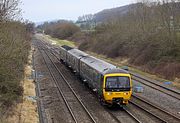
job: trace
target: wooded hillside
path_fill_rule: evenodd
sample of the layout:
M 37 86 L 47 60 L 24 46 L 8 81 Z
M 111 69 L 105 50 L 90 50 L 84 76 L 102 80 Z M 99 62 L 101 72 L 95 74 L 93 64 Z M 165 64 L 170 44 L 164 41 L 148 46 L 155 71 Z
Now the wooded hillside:
M 162 0 L 163 1 L 152 2 L 144 1 L 140 3 L 136 4 L 136 7 L 129 8 L 128 12 L 125 14 L 115 18 L 102 23 L 96 27 L 94 32 L 92 32 L 87 40 L 80 44 L 79 48 L 83 50 L 89 50 L 97 53 L 106 55 L 109 57 L 116 57 L 125 58 L 129 59 L 129 63 L 139 66 L 145 70 L 161 74 L 162 75 L 169 79 L 175 78 L 176 77 L 180 77 L 180 3 L 172 1 Z

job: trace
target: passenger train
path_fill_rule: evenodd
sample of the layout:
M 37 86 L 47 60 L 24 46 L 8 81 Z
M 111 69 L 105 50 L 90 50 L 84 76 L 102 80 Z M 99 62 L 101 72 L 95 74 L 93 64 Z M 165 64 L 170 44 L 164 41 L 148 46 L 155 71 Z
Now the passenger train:
M 76 74 L 80 76 L 84 83 L 88 84 L 88 85 L 92 90 L 96 92 L 101 103 L 104 104 L 112 105 L 116 104 L 120 105 L 124 105 L 128 104 L 128 100 L 129 100 L 132 94 L 132 83 L 131 76 L 128 72 L 113 65 L 104 61 L 91 56 L 86 53 L 75 48 L 72 48 L 68 46 L 64 45 L 60 47 L 59 55 L 60 53 L 60 60 L 73 70 Z

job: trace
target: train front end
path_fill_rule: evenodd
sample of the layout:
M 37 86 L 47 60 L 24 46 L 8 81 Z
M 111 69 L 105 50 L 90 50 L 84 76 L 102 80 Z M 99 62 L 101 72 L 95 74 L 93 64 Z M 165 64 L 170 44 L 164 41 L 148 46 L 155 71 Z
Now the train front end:
M 128 104 L 128 102 L 132 94 L 132 82 L 131 77 L 129 73 L 109 73 L 111 74 L 106 74 L 104 75 L 103 86 L 103 95 L 105 102 L 112 105 L 115 104 L 124 105 Z

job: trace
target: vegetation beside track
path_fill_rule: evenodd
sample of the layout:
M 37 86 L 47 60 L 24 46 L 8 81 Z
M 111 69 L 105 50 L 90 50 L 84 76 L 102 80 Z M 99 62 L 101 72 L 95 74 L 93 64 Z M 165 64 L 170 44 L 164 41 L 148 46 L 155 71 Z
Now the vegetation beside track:
M 21 22 L 14 19 L 19 16 L 19 10 L 18 5 L 20 1 L 18 0 L 8 0 L 0 2 L 3 7 L 0 7 L 0 122 L 5 122 L 1 120 L 4 114 L 10 110 L 11 110 L 15 103 L 16 102 L 20 102 L 22 101 L 22 97 L 23 91 L 22 82 L 24 78 L 24 72 L 25 64 L 27 64 L 28 56 L 31 46 L 31 37 L 33 29 L 33 24 L 26 22 Z
M 20 86 L 20 81 L 22 81 L 24 74 L 24 65 L 27 63 L 28 53 L 29 52 L 31 43 L 30 42 L 30 36 L 28 31 L 27 30 L 26 25 L 19 22 L 6 22 L 4 23 L 0 23 L 0 52 L 0 98 L 1 96 L 0 101 L 2 104 L 2 106 L 8 107 L 12 105 L 15 100 L 16 102 L 18 98 L 22 95 L 23 89 L 21 85 Z

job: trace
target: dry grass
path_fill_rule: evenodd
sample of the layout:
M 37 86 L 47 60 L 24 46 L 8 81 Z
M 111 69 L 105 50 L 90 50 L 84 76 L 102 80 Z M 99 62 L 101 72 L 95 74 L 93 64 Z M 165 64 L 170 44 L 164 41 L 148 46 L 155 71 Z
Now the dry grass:
M 175 78 L 174 83 L 173 81 L 173 85 L 179 88 L 180 88 L 180 78 Z

